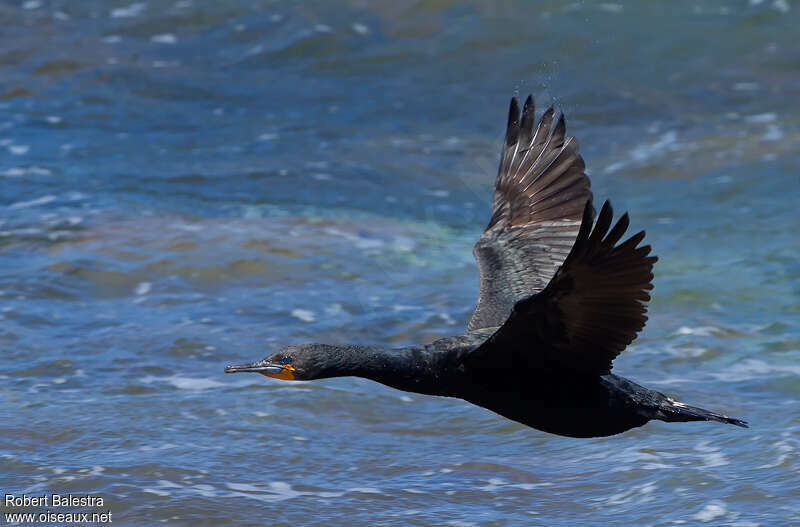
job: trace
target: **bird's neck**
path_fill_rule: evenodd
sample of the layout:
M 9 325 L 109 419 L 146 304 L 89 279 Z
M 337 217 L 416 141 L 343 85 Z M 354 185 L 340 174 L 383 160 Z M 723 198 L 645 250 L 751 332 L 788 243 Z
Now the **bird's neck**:
M 420 347 L 389 349 L 367 346 L 329 346 L 327 350 L 328 366 L 317 376 L 321 378 L 328 377 L 355 376 L 366 378 L 401 390 L 434 395 L 444 395 L 446 388 L 442 357 Z

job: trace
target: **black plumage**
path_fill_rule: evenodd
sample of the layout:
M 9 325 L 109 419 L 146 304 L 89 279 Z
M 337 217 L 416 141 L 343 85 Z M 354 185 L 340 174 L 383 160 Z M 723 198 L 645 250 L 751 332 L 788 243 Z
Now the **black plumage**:
M 285 348 L 259 362 L 226 368 L 226 372 L 257 372 L 275 378 L 308 380 L 344 376 L 362 376 L 405 391 L 461 398 L 531 427 L 566 436 L 587 437 L 617 434 L 655 419 L 672 422 L 717 421 L 746 427 L 744 421 L 684 404 L 611 373 L 613 359 L 634 340 L 647 321 L 646 310 L 656 257 L 650 255 L 650 246 L 639 246 L 645 235 L 643 230 L 620 243 L 630 223 L 626 213 L 613 225 L 613 210 L 606 201 L 593 225 L 594 211 L 589 181 L 575 138 L 567 137 L 563 115 L 556 120 L 552 107 L 545 111 L 534 131 L 534 105 L 530 95 L 520 112 L 516 99 L 512 99 L 493 199 L 492 219 L 474 247 L 481 278 L 479 299 L 465 334 L 444 338 L 422 346 L 389 350 L 377 347 L 310 344 Z

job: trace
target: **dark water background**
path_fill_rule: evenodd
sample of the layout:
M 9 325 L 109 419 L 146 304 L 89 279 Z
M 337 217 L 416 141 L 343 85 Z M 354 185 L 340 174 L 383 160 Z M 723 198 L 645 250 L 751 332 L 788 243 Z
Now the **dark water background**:
M 0 4 L 0 490 L 17 494 L 70 493 L 103 496 L 116 525 L 691 525 L 772 526 L 800 524 L 800 323 L 800 44 L 800 5 L 790 0 L 721 2 L 500 2 L 493 7 L 452 1 L 381 2 L 33 1 Z M 659 261 L 650 322 L 633 347 L 616 361 L 614 371 L 689 402 L 749 419 L 750 430 L 708 423 L 652 424 L 617 437 L 585 440 L 562 438 L 526 428 L 461 401 L 405 394 L 359 378 L 294 384 L 222 373 L 223 365 L 260 358 L 283 344 L 312 341 L 407 345 L 462 331 L 476 299 L 477 273 L 470 249 L 486 222 L 508 98 L 529 93 L 566 111 L 568 131 L 579 137 L 597 197 L 631 213 L 633 229 L 645 228 Z

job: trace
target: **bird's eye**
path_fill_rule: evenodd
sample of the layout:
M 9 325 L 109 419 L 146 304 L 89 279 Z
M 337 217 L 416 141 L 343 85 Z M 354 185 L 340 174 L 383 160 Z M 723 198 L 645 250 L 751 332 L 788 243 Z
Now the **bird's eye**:
M 285 356 L 280 360 L 280 364 L 289 364 L 292 362 L 292 358 L 287 356 Z

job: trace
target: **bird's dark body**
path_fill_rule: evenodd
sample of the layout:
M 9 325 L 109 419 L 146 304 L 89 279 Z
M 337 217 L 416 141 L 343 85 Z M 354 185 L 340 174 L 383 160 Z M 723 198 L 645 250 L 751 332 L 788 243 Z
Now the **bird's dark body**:
M 331 349 L 330 354 L 338 354 L 343 365 L 355 362 L 367 366 L 359 375 L 401 390 L 425 394 L 459 398 L 528 426 L 550 433 L 573 437 L 593 437 L 614 435 L 642 425 L 652 419 L 672 421 L 721 420 L 722 416 L 683 405 L 660 393 L 643 387 L 625 378 L 612 374 L 600 376 L 577 375 L 572 372 L 538 371 L 525 368 L 490 367 L 485 369 L 469 367 L 468 357 L 491 335 L 482 331 L 437 340 L 425 346 L 388 350 L 357 346 Z M 682 408 L 691 409 L 693 413 L 683 412 Z
M 746 422 L 684 404 L 611 373 L 613 359 L 631 343 L 644 326 L 656 260 L 649 245 L 638 246 L 645 236 L 644 230 L 620 242 L 630 222 L 625 213 L 612 228 L 613 211 L 606 201 L 593 226 L 594 212 L 589 180 L 574 137 L 567 137 L 563 116 L 557 119 L 552 108 L 546 110 L 534 128 L 534 101 L 528 96 L 521 114 L 516 98 L 512 100 L 493 198 L 491 220 L 473 248 L 481 278 L 478 302 L 463 335 L 444 338 L 422 346 L 391 350 L 365 346 L 336 346 L 321 344 L 290 346 L 257 363 L 228 367 L 226 372 L 251 371 L 287 380 L 355 376 L 364 377 L 404 391 L 460 398 L 518 422 L 546 432 L 573 437 L 592 437 L 618 434 L 654 419 L 672 422 L 712 420 L 746 427 Z
M 614 435 L 642 425 L 659 414 L 661 406 L 668 404 L 669 398 L 616 375 L 594 376 L 566 375 L 557 371 L 535 371 L 525 368 L 511 368 L 480 370 L 470 369 L 465 363 L 465 358 L 482 344 L 489 335 L 479 332 L 437 340 L 423 348 L 430 362 L 441 365 L 430 370 L 438 372 L 438 378 L 431 383 L 431 394 L 460 398 L 528 426 L 551 433 L 574 437 L 590 437 Z
M 635 401 L 649 396 L 647 390 L 615 375 L 608 375 L 587 382 L 575 379 L 546 377 L 547 381 L 532 382 L 514 378 L 507 388 L 499 390 L 494 387 L 484 390 L 480 389 L 471 391 L 465 399 L 472 403 L 481 406 L 522 424 L 550 433 L 573 437 L 593 437 L 614 435 L 645 424 L 651 418 L 644 415 L 646 408 L 636 405 Z

